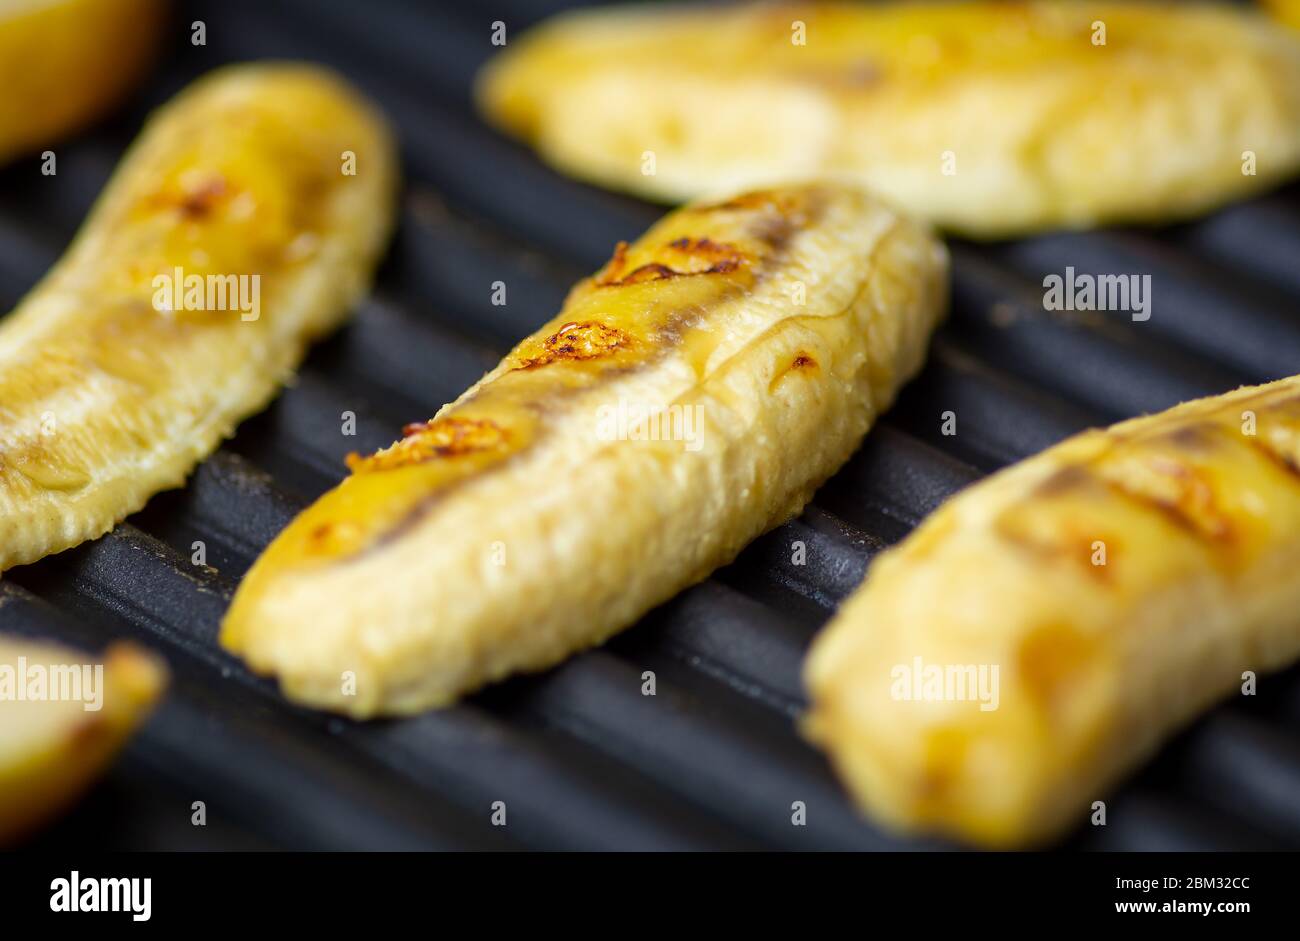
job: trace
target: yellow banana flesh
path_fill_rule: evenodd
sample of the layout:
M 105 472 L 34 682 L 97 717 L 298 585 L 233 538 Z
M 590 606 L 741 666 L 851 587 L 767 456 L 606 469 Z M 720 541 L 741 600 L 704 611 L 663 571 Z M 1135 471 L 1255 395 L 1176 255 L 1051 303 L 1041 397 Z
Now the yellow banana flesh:
M 157 658 L 129 644 L 116 644 L 94 663 L 79 653 L 56 646 L 0 636 L 0 847 L 35 831 L 89 786 L 148 715 L 167 683 L 167 670 Z
M 516 39 L 480 75 L 477 100 L 488 119 L 534 146 L 545 160 L 575 176 L 656 199 L 678 201 L 726 189 L 815 177 L 848 177 L 952 231 L 979 237 L 999 237 L 1058 227 L 1081 227 L 1119 221 L 1163 221 L 1196 214 L 1284 179 L 1300 166 L 1300 39 L 1249 11 L 1213 4 L 1017 0 L 1006 2 L 746 4 L 698 8 L 647 6 L 565 14 Z
M 1300 0 L 1264 0 L 1264 4 L 1279 20 L 1293 27 L 1300 28 Z
M 905 830 L 933 830 L 992 847 L 1036 844 L 1085 821 L 1113 783 L 1193 716 L 1243 683 L 1244 673 L 1278 669 L 1300 655 L 1300 376 L 1182 405 L 1166 412 L 1083 433 L 964 491 L 939 509 L 912 536 L 874 562 L 865 581 L 815 643 L 805 670 L 812 703 L 806 731 L 829 755 L 855 797 L 877 820 Z
M 309 341 L 337 326 L 366 287 L 392 224 L 396 171 L 389 133 L 371 109 L 329 72 L 298 65 L 254 65 L 228 68 L 198 82 L 153 118 L 120 167 L 66 255 L 0 326 L 0 569 L 27 563 L 101 535 L 159 491 L 178 484 L 244 417 L 262 408 L 296 367 Z
M 161 0 L 5 0 L 0 3 L 0 162 L 26 151 L 55 143 L 58 139 L 100 115 L 140 79 L 160 40 L 166 11 Z
M 257 671 L 276 675 L 288 697 L 359 717 L 406 713 L 449 703 L 464 693 L 515 672 L 539 670 L 607 637 L 731 558 L 751 539 L 799 511 L 820 483 L 838 468 L 919 363 L 945 303 L 947 252 L 927 231 L 852 188 L 816 185 L 755 192 L 675 211 L 572 290 L 561 312 L 462 396 L 387 450 L 351 460 L 352 475 L 299 516 L 271 545 L 242 582 L 223 626 L 220 641 Z

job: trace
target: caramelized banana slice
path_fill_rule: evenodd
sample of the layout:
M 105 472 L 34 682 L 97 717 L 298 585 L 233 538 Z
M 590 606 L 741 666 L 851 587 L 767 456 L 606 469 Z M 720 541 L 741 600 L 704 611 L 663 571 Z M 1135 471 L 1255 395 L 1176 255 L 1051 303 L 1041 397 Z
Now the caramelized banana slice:
M 56 646 L 0 636 L 0 846 L 29 834 L 60 811 L 91 784 L 138 726 L 144 721 L 166 685 L 167 671 L 157 658 L 129 644 L 112 645 L 102 659 L 91 663 L 83 654 Z
M 300 360 L 308 341 L 337 326 L 364 289 L 390 230 L 395 176 L 393 148 L 386 130 L 374 113 L 335 77 L 313 68 L 286 65 L 232 67 L 198 83 L 155 116 L 123 163 L 67 254 L 0 327 L 0 569 L 26 563 L 101 535 L 160 490 L 175 486 L 245 416 L 263 407 Z
M 461 397 L 385 451 L 351 460 L 352 475 L 297 518 L 272 544 L 243 581 L 222 628 L 221 641 L 259 672 L 275 674 L 291 699 L 361 717 L 423 710 L 517 671 L 539 670 L 606 638 L 731 558 L 751 539 L 799 511 L 817 486 L 850 455 L 874 418 L 920 364 L 945 299 L 947 253 L 927 232 L 855 190 L 818 185 L 746 194 L 673 212 L 571 292 L 562 311 Z
M 958 494 L 906 540 L 874 561 L 866 581 L 814 644 L 805 672 L 813 703 L 806 730 L 830 755 L 853 794 L 880 821 L 898 828 L 935 830 L 996 847 L 1040 842 L 1086 820 L 1092 803 L 1190 718 L 1243 683 L 1243 673 L 1278 669 L 1300 653 L 1300 377 L 1185 404 L 1163 413 L 1084 433 Z
M 10 0 L 0 4 L 0 163 L 19 153 L 54 143 L 60 137 L 99 116 L 140 79 L 157 46 L 164 18 L 162 0 Z
M 498 126 L 532 143 L 555 167 L 601 184 L 672 202 L 727 188 L 816 176 L 847 176 L 954 231 L 987 237 L 1124 220 L 1159 221 L 1198 213 L 1291 175 L 1300 163 L 1300 40 L 1265 23 L 1257 13 L 1198 3 L 1158 4 L 1023 0 L 1017 2 L 755 5 L 688 9 L 663 6 L 568 13 L 515 40 L 484 70 L 477 91 L 482 110 Z

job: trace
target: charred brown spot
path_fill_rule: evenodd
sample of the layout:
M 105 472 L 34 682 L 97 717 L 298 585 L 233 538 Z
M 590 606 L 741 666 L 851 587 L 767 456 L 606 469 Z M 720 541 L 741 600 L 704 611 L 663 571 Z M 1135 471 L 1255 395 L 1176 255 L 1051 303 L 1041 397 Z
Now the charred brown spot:
M 742 210 L 771 209 L 779 211 L 789 211 L 795 207 L 796 199 L 794 194 L 769 190 L 756 190 L 736 196 L 725 201 L 696 207 L 697 212 L 709 212 L 717 210 L 731 211 Z
M 1182 450 L 1202 452 L 1214 448 L 1219 438 L 1220 430 L 1218 426 L 1207 423 L 1189 423 L 1181 426 L 1167 433 L 1166 440 L 1174 447 Z
M 519 369 L 531 369 L 561 360 L 590 360 L 608 356 L 632 345 L 632 339 L 626 332 L 598 321 L 570 322 L 541 342 L 541 350 L 534 355 L 524 357 L 515 368 Z
M 811 373 L 817 370 L 818 364 L 815 358 L 809 353 L 805 351 L 799 351 L 785 368 L 778 370 L 769 383 L 769 392 L 774 391 L 784 378 L 793 373 Z
M 741 211 L 752 212 L 755 218 L 750 226 L 750 234 L 755 238 L 766 243 L 775 250 L 781 250 L 797 230 L 807 226 L 820 207 L 820 200 L 811 200 L 807 193 L 761 190 L 740 195 L 724 202 L 697 207 L 695 211 L 703 213 L 718 211 Z
M 1293 476 L 1300 477 L 1300 464 L 1293 455 L 1276 450 L 1264 442 L 1253 436 L 1244 436 L 1244 440 L 1258 453 L 1272 464 L 1288 474 Z
M 440 458 L 448 458 L 504 448 L 509 440 L 508 432 L 491 420 L 465 418 L 453 416 L 420 424 L 408 425 L 403 429 L 404 438 L 393 445 L 369 457 L 363 458 L 353 452 L 344 459 L 353 473 L 387 470 L 425 462 Z
M 1072 464 L 1061 468 L 1053 473 L 1038 484 L 1034 492 L 1037 496 L 1050 497 L 1060 496 L 1096 485 L 1098 480 L 1084 467 L 1076 464 Z
M 1147 463 L 1151 469 L 1173 484 L 1170 493 L 1160 493 L 1118 484 L 1120 492 L 1135 501 L 1156 509 L 1177 526 L 1198 537 L 1220 542 L 1232 540 L 1233 528 L 1230 518 L 1217 506 L 1211 484 L 1197 469 L 1178 462 L 1155 456 Z
M 1046 565 L 1079 567 L 1091 579 L 1103 583 L 1112 582 L 1121 543 L 1115 536 L 1102 531 L 1089 520 L 1067 511 L 1063 513 L 1056 507 L 1029 502 L 1016 504 L 1014 508 L 1001 514 L 994 522 L 994 528 L 999 538 L 1015 549 L 1030 556 Z M 1104 546 L 1105 556 L 1104 564 L 1096 561 L 1097 542 Z
M 680 237 L 669 242 L 656 252 L 659 260 L 646 263 L 628 271 L 628 247 L 626 242 L 619 242 L 610 261 L 594 280 L 597 287 L 615 287 L 680 277 L 727 273 L 736 270 L 748 260 L 744 252 L 733 245 L 714 241 L 707 237 L 696 238 Z
M 203 219 L 210 215 L 221 198 L 227 194 L 228 186 L 223 177 L 213 177 L 198 187 L 187 192 L 178 204 L 178 208 L 183 216 L 192 220 Z
M 666 265 L 658 263 L 650 263 L 638 267 L 628 274 L 615 281 L 601 282 L 602 287 L 627 285 L 672 278 L 684 273 L 674 270 Z
M 316 526 L 307 535 L 307 550 L 315 553 L 330 554 L 338 551 L 340 547 L 353 544 L 362 531 L 360 526 L 355 522 L 342 520 L 324 522 Z
M 717 243 L 706 236 L 696 239 L 684 236 L 669 242 L 668 247 L 676 251 L 689 255 L 718 258 L 734 258 L 738 253 L 734 246 L 727 243 Z

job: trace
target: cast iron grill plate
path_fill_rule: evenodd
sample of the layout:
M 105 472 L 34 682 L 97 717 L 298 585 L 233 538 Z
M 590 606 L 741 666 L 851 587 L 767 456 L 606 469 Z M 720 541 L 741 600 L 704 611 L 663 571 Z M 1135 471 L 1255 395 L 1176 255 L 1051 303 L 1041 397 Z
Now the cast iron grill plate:
M 861 577 L 872 554 L 901 537 L 955 489 L 1083 428 L 1300 371 L 1300 188 L 1293 186 L 1178 228 L 1056 235 L 983 247 L 954 242 L 953 309 L 923 373 L 801 517 L 758 540 L 734 564 L 660 608 L 611 642 L 542 675 L 508 681 L 454 708 L 408 720 L 361 724 L 296 708 L 215 645 L 218 622 L 242 573 L 297 510 L 344 476 L 343 454 L 388 445 L 404 423 L 429 417 L 556 311 L 569 284 L 603 263 L 617 239 L 635 239 L 663 210 L 564 179 L 479 123 L 469 105 L 470 76 L 490 53 L 491 21 L 504 20 L 511 37 L 552 9 L 520 0 L 478 5 L 212 0 L 182 5 L 173 21 L 170 53 L 149 84 L 115 120 L 58 148 L 58 176 L 42 177 L 34 157 L 0 171 L 0 302 L 9 310 L 59 256 L 149 110 L 206 70 L 227 61 L 297 57 L 335 65 L 382 104 L 401 133 L 406 180 L 399 231 L 373 294 L 347 328 L 311 352 L 297 383 L 200 467 L 184 489 L 160 495 L 105 538 L 15 571 L 0 579 L 0 630 L 97 649 L 113 638 L 135 638 L 166 655 L 175 677 L 167 702 L 88 801 L 35 845 L 143 849 L 209 848 L 906 849 L 939 845 L 904 841 L 877 830 L 854 813 L 823 759 L 797 737 L 792 720 L 804 703 L 798 669 L 811 638 Z M 1108 798 L 1108 826 L 1082 828 L 1060 845 L 1075 849 L 1235 849 L 1300 847 L 1300 670 L 1262 678 L 1258 697 L 1236 697 L 1195 724 Z M 1043 312 L 1041 279 L 1070 265 L 1083 272 L 1151 274 L 1155 312 L 1145 324 L 1118 315 L 1072 318 Z M 210 570 L 190 564 L 193 541 L 204 541 Z M 207 46 L 189 45 L 192 21 L 206 21 Z M 943 411 L 957 412 L 958 435 L 941 435 Z M 791 565 L 791 542 L 807 545 L 807 565 Z M 207 827 L 191 825 L 193 801 L 205 802 Z M 492 282 L 506 282 L 508 304 L 491 304 Z M 641 695 L 645 670 L 656 672 L 657 696 Z M 791 825 L 793 801 L 807 806 L 806 826 Z M 343 412 L 356 413 L 356 436 L 341 435 Z M 490 824 L 495 801 L 505 802 L 507 826 Z

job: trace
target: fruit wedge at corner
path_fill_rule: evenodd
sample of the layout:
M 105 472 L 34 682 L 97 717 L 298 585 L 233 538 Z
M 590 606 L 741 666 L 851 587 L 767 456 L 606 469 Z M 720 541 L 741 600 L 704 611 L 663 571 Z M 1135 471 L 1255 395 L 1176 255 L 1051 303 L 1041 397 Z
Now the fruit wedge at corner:
M 99 660 L 61 646 L 0 635 L 0 847 L 29 835 L 64 809 L 92 784 L 149 714 L 167 684 L 167 670 L 156 657 L 131 644 L 114 644 Z
M 1300 0 L 1263 0 L 1264 6 L 1270 10 L 1279 20 L 1300 30 Z
M 158 46 L 166 16 L 166 5 L 160 0 L 0 0 L 0 163 L 21 153 L 50 145 L 101 115 L 140 81 Z
M 349 84 L 326 69 L 293 63 L 259 63 L 224 67 L 196 81 L 153 116 L 118 168 L 67 252 L 0 327 L 0 570 L 28 563 L 103 535 L 159 491 L 177 486 L 246 417 L 262 409 L 295 371 L 309 344 L 343 323 L 369 284 L 393 223 L 397 171 L 395 149 L 384 119 Z

